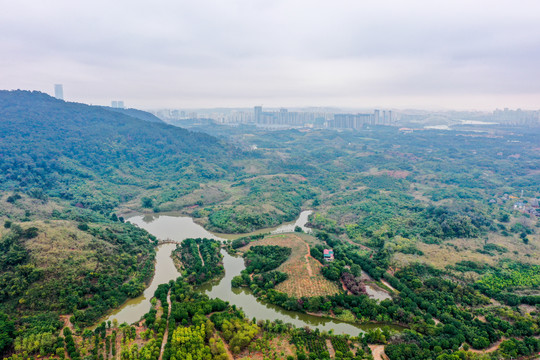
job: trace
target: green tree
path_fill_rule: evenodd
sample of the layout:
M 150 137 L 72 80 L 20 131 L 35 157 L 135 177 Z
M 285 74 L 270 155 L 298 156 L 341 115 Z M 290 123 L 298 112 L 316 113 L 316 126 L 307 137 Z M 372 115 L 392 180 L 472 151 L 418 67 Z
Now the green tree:
M 14 322 L 8 320 L 8 316 L 0 312 L 0 355 L 13 343 L 13 334 L 15 329 Z
M 153 199 L 148 197 L 143 197 L 141 200 L 142 207 L 145 208 L 152 208 L 153 206 Z

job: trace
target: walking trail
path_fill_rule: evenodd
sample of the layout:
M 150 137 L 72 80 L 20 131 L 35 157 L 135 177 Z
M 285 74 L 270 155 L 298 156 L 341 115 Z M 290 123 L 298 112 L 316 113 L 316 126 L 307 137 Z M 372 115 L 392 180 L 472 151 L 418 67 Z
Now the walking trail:
M 384 352 L 384 345 L 368 345 L 372 352 L 372 353 L 374 360 L 387 360 L 388 358 Z
M 158 359 L 161 360 L 163 359 L 163 354 L 165 346 L 167 342 L 168 336 L 169 320 L 172 306 L 171 305 L 171 301 L 170 297 L 171 289 L 169 289 L 167 296 L 168 310 L 167 319 L 167 323 L 163 337 L 162 346 L 161 344 L 160 354 Z
M 488 348 L 483 350 L 469 349 L 469 351 L 476 353 L 490 353 L 495 351 L 498 350 L 501 344 L 505 339 L 506 338 L 501 338 L 501 339 Z
M 307 248 L 307 253 L 305 256 L 306 264 L 308 273 L 311 278 L 313 276 L 312 269 L 309 260 L 310 256 L 311 258 L 310 252 L 310 248 L 308 244 L 306 242 L 305 244 Z
M 229 360 L 233 360 L 234 358 L 234 357 L 229 348 L 229 345 L 225 341 L 220 334 L 216 332 L 218 337 L 220 338 L 223 344 L 227 354 Z
M 203 268 L 205 265 L 205 263 L 203 258 L 201 254 L 199 245 L 197 243 L 198 253 L 200 258 L 202 262 Z
M 385 280 L 381 278 L 380 280 L 381 282 L 382 283 L 390 289 L 395 292 L 399 292 L 394 288 Z

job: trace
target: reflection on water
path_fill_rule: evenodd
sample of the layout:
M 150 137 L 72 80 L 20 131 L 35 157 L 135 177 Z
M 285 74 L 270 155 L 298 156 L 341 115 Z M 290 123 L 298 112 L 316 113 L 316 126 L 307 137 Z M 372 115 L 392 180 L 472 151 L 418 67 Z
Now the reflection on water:
M 363 269 L 361 273 L 362 280 L 365 285 L 367 295 L 371 298 L 381 301 L 388 299 L 391 299 L 389 292 L 380 287 L 376 284 L 374 279 L 367 274 Z
M 268 233 L 275 234 L 283 233 L 288 232 L 293 232 L 296 226 L 300 226 L 304 232 L 308 233 L 312 231 L 311 229 L 305 226 L 308 221 L 308 217 L 312 212 L 311 210 L 307 210 L 301 212 L 297 220 L 289 222 L 283 223 L 281 225 L 274 227 L 261 229 L 248 233 L 236 234 L 232 234 L 214 233 L 214 235 L 219 237 L 223 239 L 232 240 L 242 237 Z
M 308 326 L 312 328 L 316 328 L 327 331 L 332 330 L 337 334 L 347 334 L 355 336 L 369 328 L 375 328 L 381 326 L 373 325 L 359 326 L 339 321 L 291 311 L 286 311 L 274 305 L 264 303 L 256 299 L 252 293 L 247 289 L 236 289 L 231 288 L 231 281 L 234 276 L 239 275 L 241 271 L 245 268 L 243 259 L 239 257 L 232 257 L 223 250 L 221 251 L 224 256 L 223 261 L 225 269 L 225 275 L 218 283 L 201 285 L 198 289 L 204 291 L 210 298 L 219 298 L 237 306 L 242 308 L 247 318 L 255 318 L 259 320 L 281 320 L 286 323 L 290 323 L 298 327 Z
M 192 218 L 184 216 L 158 215 L 145 215 L 143 216 L 138 216 L 128 219 L 128 221 L 146 230 L 151 234 L 162 240 L 168 239 L 180 242 L 188 238 L 207 238 L 221 240 L 223 239 L 205 229 L 201 226 L 195 223 Z
M 137 321 L 145 314 L 149 311 L 151 307 L 150 300 L 153 296 L 159 284 L 167 283 L 170 279 L 175 279 L 181 275 L 177 270 L 170 255 L 172 251 L 176 248 L 176 244 L 165 244 L 159 246 L 157 250 L 155 272 L 154 276 L 149 286 L 141 296 L 128 300 L 123 306 L 112 313 L 103 321 L 117 319 L 119 323 L 128 322 L 126 323 L 131 324 Z
M 288 232 L 293 232 L 296 226 L 299 226 L 304 232 L 309 233 L 313 231 L 309 228 L 305 226 L 308 221 L 308 218 L 311 213 L 312 215 L 312 210 L 302 211 L 301 213 L 296 221 L 287 223 L 285 223 L 276 228 L 275 230 L 271 231 L 272 234 L 276 234 Z
M 384 290 L 379 288 L 378 286 L 371 284 L 366 284 L 365 289 L 366 287 L 366 292 L 369 297 L 380 301 L 388 299 L 392 299 L 388 292 Z
M 373 324 L 359 326 L 343 322 L 285 310 L 273 305 L 263 303 L 255 298 L 248 289 L 231 289 L 231 280 L 245 268 L 243 259 L 239 257 L 232 257 L 222 250 L 225 273 L 223 278 L 216 282 L 204 285 L 198 288 L 212 298 L 218 297 L 230 303 L 242 308 L 248 318 L 256 318 L 260 320 L 281 320 L 299 327 L 307 326 L 329 331 L 333 329 L 335 333 L 357 336 L 364 329 L 380 327 Z M 135 323 L 151 308 L 150 300 L 159 284 L 165 283 L 180 276 L 170 256 L 176 245 L 172 244 L 159 245 L 156 256 L 155 275 L 150 285 L 140 297 L 130 300 L 105 320 L 112 320 L 116 318 L 119 322 Z M 169 239 L 179 242 L 187 238 L 205 237 L 220 240 L 225 240 L 220 234 L 213 234 L 194 222 L 192 218 L 182 216 L 160 215 L 146 215 L 129 218 L 130 222 L 146 230 L 161 240 Z M 284 224 L 276 228 L 259 230 L 255 233 L 278 233 L 294 231 L 295 226 L 300 226 L 308 233 L 310 229 L 305 227 L 310 211 L 303 211 L 296 221 Z M 238 238 L 247 234 L 240 234 L 226 237 Z

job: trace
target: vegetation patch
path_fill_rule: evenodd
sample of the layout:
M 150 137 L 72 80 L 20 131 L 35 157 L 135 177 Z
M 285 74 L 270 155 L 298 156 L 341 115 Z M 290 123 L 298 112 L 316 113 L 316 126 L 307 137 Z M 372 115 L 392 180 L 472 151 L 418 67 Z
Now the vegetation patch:
M 540 288 L 540 266 L 534 265 L 523 264 L 512 262 L 503 262 L 500 267 L 494 268 L 491 273 L 486 275 L 479 280 L 478 283 L 481 288 L 490 291 L 503 291 L 501 290 L 511 291 L 514 289 L 525 289 L 529 288 L 536 289 Z
M 221 242 L 213 239 L 200 238 L 194 239 L 190 238 L 182 241 L 173 253 L 173 258 L 175 257 L 180 261 L 184 271 L 184 276 L 187 282 L 191 284 L 200 284 L 224 274 L 224 268 L 221 260 L 223 256 L 220 254 Z
M 311 256 L 308 250 L 309 246 L 303 238 L 297 234 L 268 235 L 264 239 L 252 242 L 238 250 L 245 251 L 257 245 L 274 245 L 284 247 L 291 249 L 291 253 L 287 260 L 276 269 L 279 271 L 287 274 L 287 279 L 276 286 L 276 290 L 297 298 L 306 297 L 329 295 L 339 292 L 339 287 L 334 283 L 328 280 L 321 274 L 322 264 Z
M 119 305 L 129 298 L 141 294 L 154 271 L 155 239 L 143 230 L 129 224 L 117 223 L 89 224 L 82 231 L 70 222 L 61 220 L 46 223 L 42 222 L 25 223 L 24 227 L 17 224 L 11 225 L 10 231 L 2 236 L 0 243 L 2 250 L 0 272 L 0 309 L 7 312 L 22 314 L 39 314 L 44 312 L 73 313 L 72 321 L 78 325 L 90 325 L 110 309 Z

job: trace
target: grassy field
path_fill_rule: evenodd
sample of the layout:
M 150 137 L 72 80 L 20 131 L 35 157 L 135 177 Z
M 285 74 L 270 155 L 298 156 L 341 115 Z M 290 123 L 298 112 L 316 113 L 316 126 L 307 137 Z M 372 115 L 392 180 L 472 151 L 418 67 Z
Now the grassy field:
M 39 219 L 48 218 L 54 210 L 62 211 L 63 207 L 60 204 L 52 201 L 45 201 L 31 198 L 25 194 L 6 192 L 0 192 L 0 225 L 3 225 L 4 221 L 8 219 L 15 221 L 29 221 L 35 219 Z M 21 197 L 16 201 L 12 203 L 7 201 L 8 197 L 13 195 L 16 194 Z
M 292 253 L 288 260 L 275 270 L 284 272 L 288 275 L 288 279 L 276 286 L 276 290 L 286 293 L 289 295 L 297 297 L 307 296 L 307 297 L 328 295 L 338 293 L 339 289 L 337 285 L 324 278 L 321 272 L 322 265 L 315 259 L 309 255 L 309 244 L 315 244 L 318 240 L 306 234 L 279 234 L 268 236 L 261 240 L 252 242 L 239 250 L 243 252 L 247 251 L 251 246 L 260 245 L 275 245 L 292 248 Z
M 79 230 L 73 222 L 65 221 L 50 221 L 47 223 L 41 221 L 37 221 L 30 224 L 37 227 L 42 231 L 40 235 L 30 241 L 27 241 L 26 245 L 37 267 L 45 269 L 61 269 L 68 260 L 74 263 L 78 268 L 88 272 L 93 271 L 97 268 L 98 264 L 95 248 L 98 244 L 103 255 L 107 256 L 111 256 L 113 251 L 111 244 L 97 240 L 93 240 L 92 236 L 85 232 Z M 92 241 L 96 241 L 96 245 L 91 246 Z
M 525 244 L 517 235 L 509 236 L 505 236 L 495 233 L 490 233 L 487 238 L 487 243 L 485 238 L 461 239 L 453 239 L 441 244 L 427 244 L 420 242 L 417 243 L 417 248 L 424 253 L 422 256 L 398 253 L 394 254 L 394 266 L 401 267 L 414 262 L 420 262 L 430 264 L 437 267 L 442 268 L 448 265 L 453 265 L 464 260 L 495 265 L 502 259 L 511 259 L 519 262 L 540 265 L 540 235 L 536 234 L 528 235 L 529 243 Z M 507 251 L 491 251 L 487 253 L 483 251 L 486 244 L 494 244 L 503 248 Z

